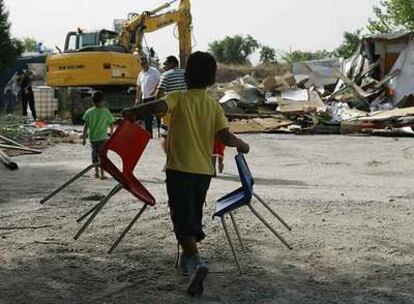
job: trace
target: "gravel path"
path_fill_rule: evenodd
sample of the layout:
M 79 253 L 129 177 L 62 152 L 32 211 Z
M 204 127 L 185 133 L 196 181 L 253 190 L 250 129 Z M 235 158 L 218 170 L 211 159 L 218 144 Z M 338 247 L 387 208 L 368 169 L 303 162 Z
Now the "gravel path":
M 159 205 L 145 214 L 113 255 L 106 254 L 111 244 L 142 206 L 126 192 L 119 193 L 105 208 L 78 242 L 72 239 L 79 226 L 74 220 L 95 204 L 94 200 L 109 192 L 115 184 L 114 180 L 98 181 L 90 174 L 46 205 L 41 207 L 39 200 L 66 179 L 88 165 L 90 150 L 79 145 L 57 145 L 46 150 L 40 155 L 18 157 L 20 170 L 12 172 L 0 167 L 0 304 L 39 303 L 43 304 L 70 303 L 297 303 L 414 303 L 414 232 L 413 217 L 414 141 L 407 139 L 378 138 L 372 137 L 252 135 L 243 137 L 251 144 L 252 152 L 247 159 L 256 178 L 256 191 L 294 227 L 289 233 L 257 204 L 260 211 L 295 248 L 290 252 L 245 209 L 235 212 L 247 248 L 244 254 L 240 253 L 244 274 L 238 275 L 219 220 L 211 221 L 215 199 L 239 186 L 233 159 L 234 150 L 227 150 L 225 174 L 212 182 L 205 213 L 205 226 L 208 237 L 201 246 L 203 254 L 208 260 L 211 269 L 203 299 L 191 300 L 185 295 L 186 279 L 179 275 L 174 268 L 176 245 L 168 212 L 163 173 L 164 158 L 158 140 L 150 143 L 136 173 L 157 199 Z

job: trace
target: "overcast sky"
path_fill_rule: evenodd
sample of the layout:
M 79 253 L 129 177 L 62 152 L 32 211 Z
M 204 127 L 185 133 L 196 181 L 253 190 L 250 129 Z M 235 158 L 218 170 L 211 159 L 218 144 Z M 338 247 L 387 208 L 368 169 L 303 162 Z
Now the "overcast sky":
M 303 50 L 332 49 L 338 46 L 342 39 L 342 31 L 351 31 L 366 25 L 368 18 L 372 16 L 372 7 L 380 1 L 378 0 L 222 0 L 193 0 L 194 35 L 197 41 L 196 49 L 206 49 L 209 42 L 222 38 L 227 35 L 242 34 L 250 34 L 263 43 L 278 49 L 299 49 Z M 12 24 L 12 35 L 19 37 L 33 37 L 44 42 L 48 47 L 62 46 L 66 33 L 79 27 L 92 30 L 103 28 L 112 29 L 113 19 L 120 19 L 125 18 L 129 12 L 137 12 L 154 8 L 167 0 L 120 0 L 116 1 L 96 0 L 5 0 L 6 6 L 9 10 Z M 161 57 L 178 53 L 178 45 L 173 35 L 173 26 L 159 32 L 147 35 L 148 42 L 156 48 Z

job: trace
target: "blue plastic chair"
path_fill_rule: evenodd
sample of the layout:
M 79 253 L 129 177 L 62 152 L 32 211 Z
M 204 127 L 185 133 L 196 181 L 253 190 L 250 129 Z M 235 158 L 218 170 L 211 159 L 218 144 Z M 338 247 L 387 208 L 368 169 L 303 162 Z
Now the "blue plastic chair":
M 216 208 L 213 218 L 220 217 L 227 238 L 236 263 L 240 272 L 241 272 L 241 268 L 239 260 L 228 230 L 225 218 L 227 214 L 230 216 L 232 222 L 238 239 L 243 250 L 244 248 L 237 224 L 232 212 L 246 205 L 258 219 L 291 251 L 292 248 L 287 242 L 257 211 L 251 204 L 253 198 L 255 198 L 291 232 L 292 228 L 260 197 L 253 191 L 254 180 L 243 154 L 238 154 L 235 158 L 236 163 L 240 179 L 242 186 L 238 189 L 224 196 L 217 201 Z

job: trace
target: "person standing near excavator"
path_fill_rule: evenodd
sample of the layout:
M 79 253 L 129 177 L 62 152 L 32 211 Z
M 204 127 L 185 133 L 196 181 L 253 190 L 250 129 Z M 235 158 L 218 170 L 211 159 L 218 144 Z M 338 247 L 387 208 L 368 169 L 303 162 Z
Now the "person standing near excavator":
M 161 76 L 160 72 L 155 68 L 150 66 L 148 59 L 145 57 L 141 57 L 140 62 L 142 69 L 138 77 L 137 82 L 137 86 L 136 105 L 137 105 L 153 101 L 155 100 L 155 92 Z M 145 125 L 145 129 L 150 132 L 152 138 L 153 130 L 153 125 L 154 115 L 150 114 L 144 118 Z
M 25 70 L 27 71 L 20 73 L 19 78 L 19 82 L 21 90 L 22 106 L 22 115 L 26 118 L 28 114 L 27 111 L 27 107 L 29 106 L 34 120 L 36 121 L 37 120 L 37 116 L 35 107 L 35 103 L 34 96 L 32 88 L 32 83 L 31 74 L 29 70 Z
M 163 97 L 167 94 L 176 91 L 182 91 L 187 89 L 187 84 L 186 86 L 184 75 L 186 70 L 179 68 L 179 63 L 178 59 L 174 56 L 168 56 L 163 64 L 164 73 L 162 74 L 157 90 L 156 96 L 156 100 L 157 100 Z
M 160 99 L 166 95 L 172 92 L 179 91 L 183 91 L 187 89 L 187 86 L 185 82 L 185 70 L 180 68 L 178 59 L 174 56 L 168 56 L 163 64 L 163 68 L 164 72 L 161 77 L 156 93 L 156 100 Z M 162 117 L 162 122 L 164 130 L 167 130 L 170 119 L 170 113 L 168 113 Z M 164 150 L 166 153 L 165 139 L 162 144 Z M 166 137 L 166 133 L 165 131 L 163 137 Z

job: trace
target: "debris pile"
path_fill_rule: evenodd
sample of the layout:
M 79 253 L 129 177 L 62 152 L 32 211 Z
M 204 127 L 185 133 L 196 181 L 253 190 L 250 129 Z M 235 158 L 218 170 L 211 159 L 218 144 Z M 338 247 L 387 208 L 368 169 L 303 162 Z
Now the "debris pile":
M 288 132 L 302 134 L 333 134 L 366 133 L 374 135 L 414 135 L 412 128 L 414 124 L 414 41 L 411 33 L 381 35 L 368 38 L 363 41 L 358 51 L 353 57 L 346 60 L 332 59 L 293 64 L 292 71 L 280 75 L 270 76 L 260 80 L 251 76 L 245 76 L 228 83 L 219 84 L 212 88 L 211 92 L 220 102 L 231 122 L 233 132 L 238 133 L 275 132 Z
M 14 170 L 18 168 L 17 164 L 12 161 L 11 157 L 26 154 L 39 154 L 46 147 L 58 142 L 76 143 L 81 141 L 82 130 L 76 127 L 59 123 L 53 123 L 37 122 L 27 123 L 23 118 L 10 115 L 0 118 L 0 161 L 10 169 Z
M 57 122 L 46 122 L 40 121 L 32 122 L 28 122 L 25 118 L 12 115 L 7 115 L 0 118 L 0 134 L 24 145 L 34 147 L 42 148 L 59 142 L 72 143 L 80 142 L 82 133 L 81 127 L 73 126 L 66 122 L 59 121 Z

